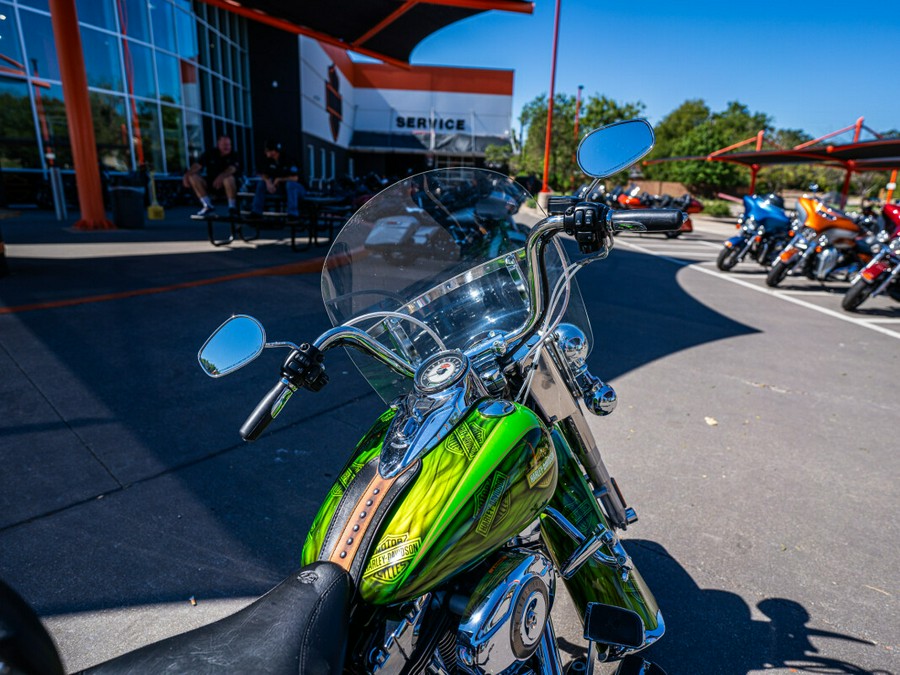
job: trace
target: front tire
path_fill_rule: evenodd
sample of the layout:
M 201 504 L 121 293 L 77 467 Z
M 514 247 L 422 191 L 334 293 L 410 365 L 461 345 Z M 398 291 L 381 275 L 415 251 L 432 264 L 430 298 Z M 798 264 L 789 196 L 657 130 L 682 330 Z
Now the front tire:
M 671 232 L 667 232 L 665 233 L 665 237 L 669 239 L 673 239 L 677 238 L 681 236 L 682 232 L 679 230 L 680 231 Z
M 736 247 L 723 247 L 718 256 L 716 262 L 718 269 L 725 271 L 729 271 L 737 264 L 738 260 L 739 252 Z
M 875 288 L 875 284 L 870 284 L 861 278 L 853 284 L 844 296 L 842 300 L 842 308 L 847 311 L 853 312 L 871 295 Z
M 777 287 L 786 277 L 791 267 L 783 261 L 778 259 L 768 273 L 766 279 L 766 284 L 770 287 Z

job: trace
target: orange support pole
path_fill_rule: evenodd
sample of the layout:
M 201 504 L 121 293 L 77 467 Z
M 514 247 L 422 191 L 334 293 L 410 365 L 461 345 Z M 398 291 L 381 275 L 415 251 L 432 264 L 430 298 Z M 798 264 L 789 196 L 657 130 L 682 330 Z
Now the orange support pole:
M 88 230 L 113 229 L 113 225 L 107 220 L 103 203 L 98 158 L 91 111 L 82 45 L 74 0 L 49 0 L 54 38 L 56 45 L 75 171 L 81 218 L 75 225 L 76 229 Z
M 846 208 L 852 175 L 852 169 L 847 167 L 841 194 L 840 208 Z
M 560 0 L 556 0 L 554 27 L 554 35 L 552 55 L 550 87 L 545 141 L 544 160 L 542 182 L 542 187 L 541 191 L 545 193 L 549 192 L 548 180 L 549 180 L 550 157 L 555 87 L 555 81 L 559 30 L 560 8 Z
M 889 184 L 885 202 L 888 203 L 892 200 L 895 188 L 897 182 L 898 176 L 898 170 L 894 169 L 891 174 L 889 181 Z
M 755 194 L 757 176 L 760 166 L 755 164 L 751 166 L 751 180 L 749 190 L 749 194 L 751 195 Z

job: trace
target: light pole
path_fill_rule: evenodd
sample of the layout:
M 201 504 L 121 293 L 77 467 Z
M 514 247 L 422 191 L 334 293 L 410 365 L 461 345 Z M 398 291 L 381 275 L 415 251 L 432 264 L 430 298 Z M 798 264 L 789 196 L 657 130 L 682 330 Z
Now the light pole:
M 555 81 L 559 27 L 560 11 L 561 0 L 556 0 L 554 26 L 554 34 L 552 54 L 551 74 L 547 121 L 543 170 L 542 193 L 549 193 L 548 181 L 549 177 L 549 159 L 551 140 L 553 109 L 555 90 Z

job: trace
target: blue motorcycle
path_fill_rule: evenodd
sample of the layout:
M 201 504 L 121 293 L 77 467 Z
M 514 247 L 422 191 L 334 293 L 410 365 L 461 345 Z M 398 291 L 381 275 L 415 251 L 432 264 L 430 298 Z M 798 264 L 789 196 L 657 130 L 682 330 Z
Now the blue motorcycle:
M 765 196 L 751 195 L 743 197 L 744 210 L 739 219 L 737 226 L 740 230 L 739 234 L 725 241 L 716 261 L 717 267 L 723 271 L 727 271 L 749 256 L 765 267 L 770 266 L 791 238 L 791 217 L 785 212 L 783 199 L 774 193 Z

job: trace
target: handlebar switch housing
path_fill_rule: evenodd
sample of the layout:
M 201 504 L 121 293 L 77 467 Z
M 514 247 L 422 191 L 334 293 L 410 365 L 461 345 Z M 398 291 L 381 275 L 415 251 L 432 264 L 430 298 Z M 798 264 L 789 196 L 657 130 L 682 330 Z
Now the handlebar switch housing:
M 581 253 L 586 254 L 594 253 L 601 249 L 603 242 L 603 233 L 608 207 L 601 204 L 586 202 L 581 202 L 570 208 L 564 213 L 564 231 L 575 238 L 578 243 Z
M 282 366 L 282 375 L 296 388 L 302 387 L 314 392 L 321 390 L 328 383 L 328 376 L 323 366 L 324 353 L 312 344 L 304 343 L 298 349 L 293 351 Z

